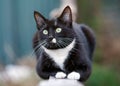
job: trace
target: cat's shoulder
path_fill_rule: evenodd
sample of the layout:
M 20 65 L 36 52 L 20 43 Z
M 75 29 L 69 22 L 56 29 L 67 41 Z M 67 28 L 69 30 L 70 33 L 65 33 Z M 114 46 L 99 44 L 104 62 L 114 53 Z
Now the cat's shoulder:
M 72 23 L 73 27 L 73 28 L 76 34 L 78 33 L 80 36 L 80 32 L 82 34 L 83 33 L 82 29 L 84 29 L 82 27 L 86 26 L 83 24 L 79 24 L 75 22 Z
M 92 29 L 90 29 L 92 28 L 85 24 L 80 24 L 73 22 L 73 29 L 74 29 L 76 33 L 85 33 L 83 34 L 87 33 L 94 36 L 94 33 Z
M 76 29 L 81 30 L 85 28 L 90 29 L 91 29 L 88 25 L 84 24 L 80 24 L 75 22 L 72 23 L 74 29 Z

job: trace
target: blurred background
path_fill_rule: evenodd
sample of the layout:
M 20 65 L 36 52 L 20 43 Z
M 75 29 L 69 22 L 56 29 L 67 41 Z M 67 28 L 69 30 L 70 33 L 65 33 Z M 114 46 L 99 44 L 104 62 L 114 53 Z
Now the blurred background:
M 37 31 L 36 26 L 33 15 L 34 10 L 36 10 L 43 14 L 46 18 L 50 18 L 54 13 L 56 8 L 61 8 L 61 4 L 63 3 L 63 0 L 1 0 L 0 3 L 0 86 L 37 86 L 37 85 L 41 80 L 37 75 L 35 70 L 36 60 L 34 55 L 33 54 L 32 43 L 32 39 L 34 35 L 35 32 Z M 83 23 L 89 25 L 94 31 L 96 35 L 97 43 L 93 61 L 93 70 L 92 74 L 89 79 L 85 82 L 86 86 L 120 86 L 120 33 L 120 0 L 66 0 L 68 2 L 67 4 L 73 3 L 74 5 L 72 7 L 77 9 L 73 9 L 75 14 L 75 20 L 79 23 Z

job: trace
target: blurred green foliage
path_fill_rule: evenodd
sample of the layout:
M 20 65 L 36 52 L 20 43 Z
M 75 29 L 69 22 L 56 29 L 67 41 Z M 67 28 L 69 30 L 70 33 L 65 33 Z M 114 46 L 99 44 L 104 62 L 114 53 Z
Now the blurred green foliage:
M 102 51 L 99 45 L 98 46 L 98 41 L 99 37 L 98 39 L 99 35 L 100 37 L 99 32 L 101 24 L 101 22 L 100 24 L 101 20 L 99 16 L 98 17 L 99 13 L 100 7 L 101 2 L 100 4 L 99 0 L 77 0 L 78 8 L 78 20 L 76 20 L 80 23 L 83 23 L 89 26 L 94 30 L 96 36 L 96 40 L 97 44 L 96 42 L 96 48 L 94 56 L 94 60 L 96 63 L 100 63 L 102 60 L 101 56 L 102 58 Z
M 96 63 L 101 63 L 103 61 L 102 54 L 102 50 L 96 46 L 95 55 L 94 53 L 93 61 Z
M 86 86 L 120 86 L 120 75 L 115 71 L 105 67 L 95 64 L 94 63 L 92 75 L 91 76 L 87 82 L 86 83 L 85 82 Z
M 101 36 L 101 30 L 104 29 L 105 31 L 105 28 L 101 28 L 103 23 L 103 21 L 100 15 L 101 9 L 105 9 L 104 7 L 108 6 L 109 4 L 109 8 L 115 5 L 115 6 L 117 5 L 119 0 L 113 0 L 115 1 L 109 0 L 77 0 L 78 8 L 78 20 L 76 20 L 80 23 L 84 23 L 90 26 L 94 31 L 96 35 L 96 39 L 97 43 L 95 52 L 93 60 L 95 64 L 93 66 L 93 70 L 92 74 L 89 79 L 85 84 L 87 84 L 84 86 L 120 86 L 120 76 L 117 70 L 114 69 L 110 64 L 106 63 L 107 65 L 106 67 L 105 63 L 103 66 L 102 61 L 103 63 L 105 59 L 104 58 L 103 49 L 100 44 L 103 43 L 104 43 L 104 41 L 100 41 L 102 37 L 101 38 L 102 34 Z M 114 60 L 115 59 L 111 60 L 114 61 Z M 109 60 L 108 57 L 107 59 Z M 112 65 L 114 65 L 113 63 Z M 109 69 L 108 67 L 109 65 Z
M 77 0 L 78 6 L 78 22 L 87 24 L 88 25 L 94 29 L 94 30 L 98 29 L 99 25 L 99 20 L 97 16 L 96 17 L 99 8 L 99 4 L 101 4 L 97 1 L 99 0 L 94 1 L 96 0 Z

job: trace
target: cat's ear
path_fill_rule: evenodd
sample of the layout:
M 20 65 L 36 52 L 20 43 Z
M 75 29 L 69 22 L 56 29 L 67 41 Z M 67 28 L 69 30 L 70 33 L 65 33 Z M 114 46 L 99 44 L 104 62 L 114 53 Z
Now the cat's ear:
M 65 7 L 65 8 L 59 18 L 59 19 L 65 23 L 70 23 L 68 24 L 72 23 L 72 12 L 70 7 L 69 6 Z
M 46 20 L 39 12 L 35 11 L 34 12 L 34 16 L 38 29 L 39 29 L 44 25 L 46 24 Z

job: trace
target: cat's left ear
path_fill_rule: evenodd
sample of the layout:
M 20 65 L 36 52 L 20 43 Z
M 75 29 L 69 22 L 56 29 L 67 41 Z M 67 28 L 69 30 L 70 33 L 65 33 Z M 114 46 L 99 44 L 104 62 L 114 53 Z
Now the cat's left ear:
M 70 7 L 68 6 L 66 7 L 65 8 L 62 13 L 58 19 L 59 19 L 63 22 L 67 24 L 73 25 L 72 24 L 72 12 Z
M 47 19 L 43 16 L 41 15 L 43 14 L 38 13 L 40 12 L 34 11 L 34 16 L 36 23 L 38 27 L 39 30 L 40 28 L 41 27 L 46 24 Z

